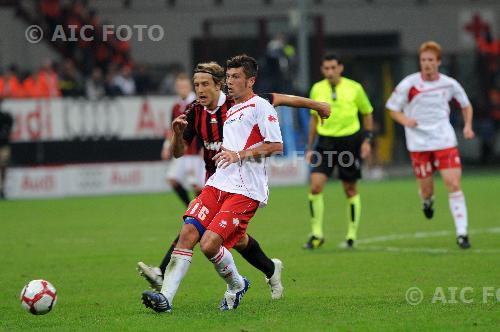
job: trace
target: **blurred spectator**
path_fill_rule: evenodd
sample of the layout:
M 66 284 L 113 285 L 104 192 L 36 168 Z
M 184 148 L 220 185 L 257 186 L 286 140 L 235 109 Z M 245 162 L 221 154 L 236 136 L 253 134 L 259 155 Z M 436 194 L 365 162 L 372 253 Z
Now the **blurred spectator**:
M 13 124 L 13 119 L 11 115 L 1 110 L 1 102 L 2 100 L 0 96 L 0 199 L 5 199 L 4 184 L 6 177 L 7 166 L 8 166 L 10 159 L 10 135 L 12 130 Z
M 161 83 L 160 88 L 159 90 L 160 94 L 174 95 L 176 94 L 175 87 L 176 78 L 180 73 L 184 72 L 183 66 L 180 64 L 175 63 L 170 65 L 167 69 L 167 72 L 162 82 Z
M 20 98 L 24 96 L 24 93 L 22 85 L 19 81 L 17 68 L 15 65 L 11 65 L 6 71 L 4 76 L 0 76 L 0 95 L 6 98 Z
M 101 70 L 99 67 L 95 67 L 92 72 L 91 76 L 86 80 L 86 96 L 91 100 L 97 100 L 105 96 L 106 93 L 105 88 L 104 78 Z
M 82 90 L 81 83 L 82 81 L 78 72 L 72 60 L 70 59 L 66 59 L 63 64 L 60 74 L 60 89 L 63 97 L 70 96 L 74 96 L 72 97 L 83 95 Z
M 120 73 L 113 78 L 111 83 L 120 89 L 121 95 L 125 95 L 128 96 L 136 94 L 136 87 L 135 82 L 132 76 L 132 72 L 131 67 L 127 65 L 122 67 Z
M 138 95 L 147 95 L 152 89 L 152 81 L 151 77 L 147 71 L 146 65 L 142 64 L 139 66 L 134 78 L 136 86 L 136 91 Z
M 41 90 L 41 95 L 44 97 L 61 97 L 61 91 L 59 85 L 59 80 L 58 76 L 53 67 L 53 62 L 49 59 L 45 59 L 42 67 L 39 72 L 39 82 Z

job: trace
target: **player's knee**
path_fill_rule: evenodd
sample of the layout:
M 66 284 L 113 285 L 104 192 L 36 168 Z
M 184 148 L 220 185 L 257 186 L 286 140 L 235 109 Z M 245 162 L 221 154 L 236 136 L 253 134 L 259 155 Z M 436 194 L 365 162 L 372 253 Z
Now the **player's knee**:
M 322 193 L 323 189 L 323 186 L 319 184 L 312 183 L 310 189 L 311 194 L 316 195 Z
M 446 185 L 448 189 L 449 192 L 456 192 L 461 190 L 460 185 L 460 181 L 457 179 L 446 180 Z
M 344 189 L 345 195 L 349 198 L 353 197 L 357 195 L 357 190 L 356 183 L 352 183 L 346 182 L 344 184 Z
M 211 258 L 215 256 L 219 251 L 220 247 L 221 244 L 212 237 L 210 236 L 203 236 L 201 240 L 200 241 L 200 248 L 201 250 L 207 258 Z
M 233 248 L 239 252 L 241 252 L 248 246 L 249 238 L 247 234 L 243 235 L 238 241 L 233 247 Z
M 197 230 L 195 226 L 189 224 L 185 224 L 182 228 L 179 238 L 177 242 L 177 247 L 180 248 L 186 249 L 190 249 L 194 248 L 200 237 L 199 231 Z

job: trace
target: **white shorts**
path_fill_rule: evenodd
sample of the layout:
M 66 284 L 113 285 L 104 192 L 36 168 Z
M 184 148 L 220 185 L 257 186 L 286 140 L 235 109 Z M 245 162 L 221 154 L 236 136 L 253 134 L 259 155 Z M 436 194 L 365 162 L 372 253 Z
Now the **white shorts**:
M 173 159 L 168 162 L 168 168 L 166 174 L 166 180 L 174 180 L 183 185 L 189 187 L 198 186 L 199 188 L 203 188 L 205 181 L 205 168 L 204 161 L 202 157 L 198 155 L 186 155 L 178 159 Z

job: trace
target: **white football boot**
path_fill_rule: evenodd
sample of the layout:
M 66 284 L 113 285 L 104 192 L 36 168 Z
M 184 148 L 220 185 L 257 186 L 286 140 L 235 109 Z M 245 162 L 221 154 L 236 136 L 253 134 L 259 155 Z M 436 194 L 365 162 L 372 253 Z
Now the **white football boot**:
M 163 282 L 163 275 L 160 268 L 147 265 L 146 264 L 142 262 L 138 262 L 137 265 L 137 271 L 138 269 L 140 275 L 144 277 L 148 282 L 149 283 L 151 288 L 159 292 L 161 290 Z
M 283 297 L 284 288 L 281 282 L 281 274 L 283 267 L 282 261 L 276 258 L 274 258 L 270 260 L 272 260 L 275 266 L 275 270 L 270 279 L 266 278 L 266 281 L 269 285 L 271 289 L 271 296 L 274 301 Z

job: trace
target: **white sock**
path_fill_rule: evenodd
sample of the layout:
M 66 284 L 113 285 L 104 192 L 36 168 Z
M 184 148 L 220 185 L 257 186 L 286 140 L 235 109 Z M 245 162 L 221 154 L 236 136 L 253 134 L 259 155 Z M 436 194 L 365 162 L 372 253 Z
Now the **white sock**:
M 171 259 L 165 271 L 163 284 L 162 287 L 161 292 L 168 300 L 171 306 L 173 299 L 182 280 L 186 274 L 190 266 L 192 259 L 193 251 L 186 249 L 174 248 L 173 253 L 172 251 Z
M 241 290 L 244 286 L 244 282 L 242 276 L 239 274 L 232 255 L 225 247 L 221 246 L 219 251 L 217 255 L 210 259 L 219 275 L 225 280 L 230 290 L 235 292 Z
M 455 224 L 457 236 L 463 235 L 467 235 L 468 220 L 467 217 L 467 210 L 464 195 L 462 191 L 458 191 L 453 193 L 449 193 L 449 202 L 450 210 L 453 216 Z

